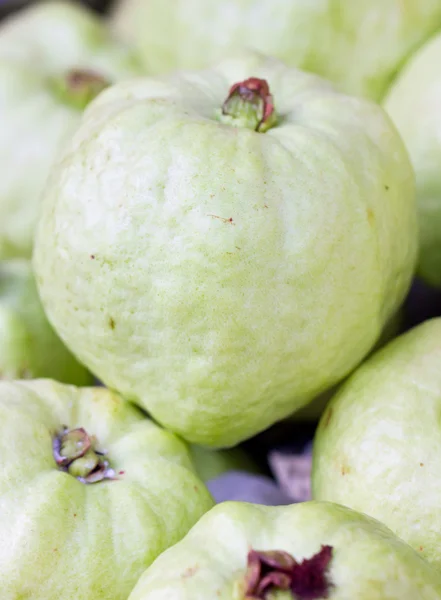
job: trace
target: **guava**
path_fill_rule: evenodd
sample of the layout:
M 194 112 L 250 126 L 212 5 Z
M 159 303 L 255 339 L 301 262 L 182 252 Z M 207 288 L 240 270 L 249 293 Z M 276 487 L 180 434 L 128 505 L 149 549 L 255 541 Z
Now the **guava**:
M 440 169 L 441 149 L 439 104 L 441 100 L 441 35 L 437 35 L 419 50 L 405 66 L 391 88 L 383 105 L 394 121 L 408 149 L 416 174 L 420 235 L 420 251 L 418 265 L 418 274 L 429 284 L 441 288 L 441 173 Z
M 440 418 L 441 408 L 441 318 L 428 321 L 397 338 L 358 369 L 331 401 L 321 419 L 314 442 L 312 478 L 312 492 L 315 499 L 337 502 L 366 513 L 381 521 L 430 561 L 441 567 L 441 526 L 438 515 L 441 498 L 441 470 L 439 458 L 441 454 Z
M 26 379 L 46 377 L 55 379 L 62 382 L 80 385 L 92 384 L 92 377 L 85 367 L 79 364 L 57 336 L 46 317 L 38 295 L 30 263 L 24 259 L 12 259 L 0 262 L 0 379 Z
M 309 502 L 282 507 L 264 507 L 246 503 L 228 502 L 217 506 L 203 516 L 182 541 L 163 553 L 143 575 L 130 596 L 129 600 L 278 600 L 316 600 L 328 598 L 332 600 L 438 600 L 441 593 L 441 575 L 406 544 L 380 523 L 364 515 L 332 503 Z
M 0 172 L 0 259 L 12 257 L 30 257 L 41 192 L 54 159 L 79 122 L 82 111 L 89 101 L 111 82 L 137 73 L 139 68 L 129 49 L 115 40 L 93 13 L 77 4 L 57 1 L 37 3 L 2 21 L 0 28 Z
M 417 228 L 413 173 L 404 145 L 382 108 L 370 102 L 339 94 L 328 82 L 258 54 L 248 53 L 204 71 L 177 73 L 169 77 L 139 79 L 118 84 L 103 92 L 87 109 L 81 125 L 52 172 L 43 199 L 34 255 L 38 286 L 49 319 L 71 350 L 108 386 L 146 409 L 157 421 L 193 443 L 213 447 L 232 446 L 294 412 L 349 373 L 370 350 L 406 295 L 413 273 L 417 249 Z
M 78 388 L 47 380 L 35 380 L 31 382 L 0 382 L 0 433 L 2 441 L 0 452 L 0 586 L 2 600 L 30 599 L 39 600 L 126 600 L 142 572 L 166 548 L 180 540 L 213 503 L 207 490 L 195 474 L 185 444 L 147 419 L 138 409 L 104 388 Z
M 358 0 L 118 0 L 111 23 L 120 35 L 136 45 L 149 74 L 161 74 L 169 70 L 203 68 L 220 59 L 228 52 L 249 48 L 280 58 L 289 64 L 318 74 L 336 83 L 343 91 L 377 100 L 381 98 L 404 60 L 441 27 L 441 3 L 437 0 L 404 0 L 372 0 L 365 2 Z
M 245 451 L 238 447 L 222 450 L 214 450 L 195 445 L 190 445 L 189 450 L 196 472 L 203 481 L 207 482 L 229 471 L 244 471 L 250 473 L 258 473 L 259 469 L 257 465 Z

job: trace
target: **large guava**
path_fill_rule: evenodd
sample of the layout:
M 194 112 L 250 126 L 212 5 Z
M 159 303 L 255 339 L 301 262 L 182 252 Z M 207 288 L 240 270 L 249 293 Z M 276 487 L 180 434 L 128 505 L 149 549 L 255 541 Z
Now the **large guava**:
M 426 322 L 398 338 L 368 361 L 356 371 L 331 401 L 322 417 L 314 443 L 312 479 L 312 491 L 314 499 L 338 502 L 377 518 L 429 560 L 441 567 L 441 521 L 438 516 L 441 499 L 441 318 Z
M 441 593 L 441 575 L 421 558 L 418 554 L 383 525 L 373 519 L 336 504 L 311 502 L 282 507 L 263 507 L 250 504 L 230 502 L 218 505 L 201 518 L 182 541 L 163 553 L 144 574 L 128 600 L 342 600 L 439 600 Z
M 213 503 L 207 490 L 195 474 L 185 444 L 147 419 L 139 410 L 104 388 L 77 388 L 46 380 L 35 380 L 31 382 L 0 382 L 0 573 L 1 600 L 126 600 L 142 572 L 166 548 L 180 540 Z
M 139 70 L 130 50 L 113 38 L 96 16 L 78 4 L 54 1 L 37 3 L 2 21 L 0 30 L 0 259 L 17 256 L 30 258 L 35 224 L 38 213 L 40 195 L 52 163 L 62 146 L 76 127 L 86 104 L 106 86 L 115 80 L 131 76 Z
M 23 259 L 13 259 L 0 262 L 0 379 L 27 379 L 41 377 L 50 377 L 62 382 L 83 385 L 92 384 L 92 378 L 86 369 L 69 352 L 53 330 L 46 317 L 38 295 L 30 263 Z
M 338 94 L 328 82 L 260 55 L 248 53 L 206 71 L 177 73 L 169 78 L 142 78 L 117 85 L 103 92 L 87 110 L 78 131 L 53 171 L 45 191 L 34 256 L 38 285 L 49 319 L 72 350 L 107 385 L 142 406 L 160 422 L 192 442 L 210 446 L 231 446 L 294 412 L 347 375 L 371 349 L 406 294 L 413 273 L 417 248 L 414 176 L 404 145 L 381 107 L 370 102 Z
M 418 265 L 418 274 L 429 284 L 441 287 L 441 137 L 441 117 L 439 108 L 441 101 L 441 35 L 437 35 L 418 52 L 413 57 L 400 74 L 385 99 L 384 106 L 394 121 L 408 149 L 416 174 L 420 235 L 420 253 Z
M 112 20 L 114 28 L 123 36 L 135 44 L 148 72 L 156 74 L 176 69 L 202 68 L 223 57 L 226 52 L 236 51 L 244 47 L 251 48 L 282 59 L 293 66 L 314 72 L 335 82 L 344 91 L 377 100 L 381 98 L 403 61 L 431 35 L 441 27 L 441 3 L 436 0 L 171 0 L 118 0 Z

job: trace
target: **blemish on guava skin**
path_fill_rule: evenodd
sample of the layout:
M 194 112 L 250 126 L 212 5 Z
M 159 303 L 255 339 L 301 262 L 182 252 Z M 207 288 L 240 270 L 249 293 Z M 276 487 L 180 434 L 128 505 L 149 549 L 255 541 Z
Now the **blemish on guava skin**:
M 373 225 L 375 221 L 375 215 L 371 208 L 368 208 L 367 211 L 367 215 L 368 221 L 370 225 Z
M 419 546 L 419 551 L 423 551 L 423 547 L 421 546 Z
M 109 317 L 108 322 L 110 329 L 114 330 L 116 326 L 115 320 L 111 317 Z
M 95 255 L 91 254 L 93 255 L 90 255 L 90 259 L 94 260 L 95 259 Z
M 389 190 L 389 186 L 385 184 L 385 185 L 384 187 L 387 192 Z
M 424 465 L 424 463 L 420 463 L 420 467 L 423 467 Z
M 329 408 L 326 414 L 323 424 L 323 428 L 327 428 L 329 425 L 332 415 L 333 411 L 332 407 L 330 408 Z
M 194 576 L 199 569 L 200 568 L 199 565 L 195 565 L 193 566 L 188 568 L 182 573 L 181 577 L 184 579 Z
M 225 223 L 229 223 L 234 225 L 232 217 L 228 218 L 225 218 L 217 215 L 211 214 L 206 215 L 217 219 L 218 219 L 224 222 Z
M 341 469 L 341 473 L 343 477 L 344 476 L 350 473 L 350 467 L 348 466 L 342 465 Z

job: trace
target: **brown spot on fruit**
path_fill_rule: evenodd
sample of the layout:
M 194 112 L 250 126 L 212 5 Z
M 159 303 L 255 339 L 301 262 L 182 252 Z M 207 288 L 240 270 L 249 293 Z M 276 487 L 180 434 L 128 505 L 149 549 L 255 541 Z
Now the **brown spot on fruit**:
M 420 467 L 423 467 L 424 465 L 424 463 L 420 463 Z
M 333 411 L 332 407 L 330 407 L 327 412 L 324 418 L 323 425 L 324 428 L 327 428 L 329 425 L 332 415 Z
M 368 221 L 371 226 L 375 223 L 375 215 L 372 209 L 368 207 L 367 211 L 367 215 Z
M 343 477 L 344 476 L 350 473 L 350 467 L 345 465 L 342 465 L 341 469 L 341 473 Z
M 189 578 L 195 575 L 195 574 L 199 569 L 200 568 L 199 565 L 195 565 L 193 566 L 188 568 L 183 572 L 182 577 L 183 579 Z
M 421 546 L 419 546 L 419 551 L 423 551 L 423 547 Z
M 90 259 L 94 260 L 95 259 L 95 255 L 91 254 L 93 255 L 90 255 Z
M 389 189 L 389 187 L 386 183 L 384 187 L 387 192 Z
M 113 331 L 115 328 L 116 324 L 113 318 L 111 316 L 108 321 L 109 325 L 109 326 Z

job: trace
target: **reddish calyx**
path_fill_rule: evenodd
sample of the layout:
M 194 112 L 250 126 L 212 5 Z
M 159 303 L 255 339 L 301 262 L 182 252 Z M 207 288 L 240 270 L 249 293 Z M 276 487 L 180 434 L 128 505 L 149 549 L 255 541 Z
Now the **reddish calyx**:
M 234 84 L 230 89 L 229 94 L 222 107 L 222 112 L 220 120 L 231 125 L 238 127 L 248 128 L 261 133 L 265 132 L 276 124 L 277 118 L 272 96 L 267 81 L 259 78 L 252 77 L 244 81 Z
M 333 550 L 331 546 L 322 546 L 321 550 L 310 558 L 297 562 L 289 553 L 282 551 L 270 551 L 264 552 L 251 550 L 248 555 L 248 565 L 245 577 L 245 600 L 267 600 L 271 592 L 282 591 L 287 591 L 291 593 L 293 600 L 318 600 L 328 598 L 331 586 L 328 576 L 328 569 L 332 556 Z

